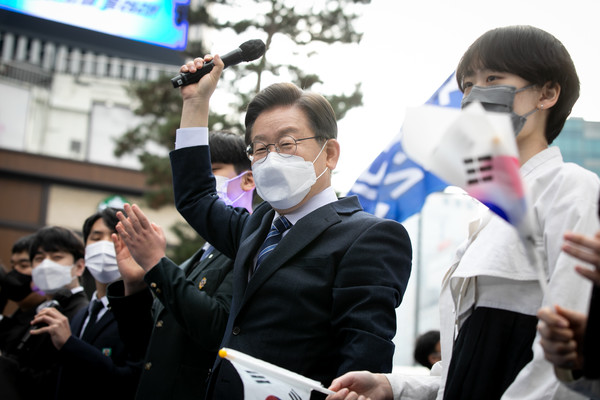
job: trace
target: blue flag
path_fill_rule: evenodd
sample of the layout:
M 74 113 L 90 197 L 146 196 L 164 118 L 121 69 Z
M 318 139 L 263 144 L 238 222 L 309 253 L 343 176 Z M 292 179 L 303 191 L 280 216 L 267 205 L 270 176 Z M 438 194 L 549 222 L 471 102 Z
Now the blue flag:
M 374 161 L 366 171 L 361 174 L 347 195 L 357 195 L 361 204 L 366 211 L 378 216 L 395 220 L 400 222 L 417 213 L 421 210 L 427 196 L 431 193 L 442 190 L 449 185 L 424 169 L 406 155 L 402 147 L 400 133 Z M 425 104 L 436 105 L 447 107 L 460 108 L 462 94 L 458 88 L 454 72 L 431 97 Z

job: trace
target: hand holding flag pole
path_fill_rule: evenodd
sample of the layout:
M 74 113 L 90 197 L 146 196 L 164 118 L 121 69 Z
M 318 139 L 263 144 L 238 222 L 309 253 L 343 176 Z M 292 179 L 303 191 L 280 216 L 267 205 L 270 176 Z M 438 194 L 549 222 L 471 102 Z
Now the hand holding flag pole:
M 250 356 L 241 352 L 227 348 L 222 348 L 218 353 L 221 358 L 228 359 L 236 369 L 242 380 L 244 387 L 244 400 L 257 399 L 266 399 L 270 398 L 277 399 L 308 400 L 312 390 L 329 395 L 336 393 L 325 388 L 319 382 L 285 369 Z

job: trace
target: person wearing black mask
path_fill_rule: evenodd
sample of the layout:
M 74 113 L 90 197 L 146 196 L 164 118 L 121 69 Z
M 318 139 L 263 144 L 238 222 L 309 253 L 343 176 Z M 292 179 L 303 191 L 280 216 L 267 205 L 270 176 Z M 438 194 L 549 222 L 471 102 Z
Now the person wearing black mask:
M 0 275 L 0 294 L 6 298 L 9 302 L 14 302 L 18 308 L 12 312 L 8 312 L 8 307 L 4 308 L 5 313 L 0 323 L 0 351 L 4 352 L 7 345 L 19 339 L 24 329 L 29 326 L 29 322 L 35 314 L 35 307 L 44 301 L 45 299 L 41 293 L 32 290 L 31 263 L 29 256 L 29 248 L 33 239 L 33 235 L 28 235 L 17 240 L 13 245 L 10 260 L 10 272 Z

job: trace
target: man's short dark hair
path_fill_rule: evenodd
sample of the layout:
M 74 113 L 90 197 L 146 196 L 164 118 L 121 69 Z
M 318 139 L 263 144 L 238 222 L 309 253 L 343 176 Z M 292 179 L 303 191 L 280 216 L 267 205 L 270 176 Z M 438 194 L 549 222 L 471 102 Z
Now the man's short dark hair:
M 440 332 L 437 330 L 433 330 L 424 333 L 417 338 L 414 351 L 414 359 L 420 364 L 430 369 L 432 368 L 432 364 L 429 360 L 429 355 L 436 352 L 436 345 L 440 340 Z
M 84 245 L 80 237 L 78 236 L 71 230 L 63 227 L 51 226 L 50 226 L 39 229 L 34 235 L 29 251 L 30 260 L 32 261 L 40 249 L 46 252 L 63 251 L 72 254 L 75 261 L 84 257 Z
M 116 233 L 116 226 L 119 221 L 116 215 L 117 212 L 120 211 L 125 214 L 124 210 L 116 208 L 108 207 L 104 209 L 95 213 L 86 219 L 84 222 L 82 230 L 84 243 L 86 243 L 91 231 L 93 225 L 97 220 L 101 218 L 107 227 L 114 233 Z
M 328 139 L 337 139 L 337 124 L 334 110 L 328 101 L 321 95 L 314 92 L 304 91 L 291 83 L 278 83 L 269 86 L 257 94 L 249 104 L 246 113 L 245 121 L 246 131 L 245 138 L 246 144 L 250 144 L 253 126 L 259 115 L 263 112 L 279 106 L 294 106 L 300 108 L 304 113 L 315 135 L 321 138 L 321 143 Z
M 540 29 L 530 26 L 510 26 L 490 30 L 478 38 L 468 49 L 464 54 L 457 67 L 456 76 L 459 88 L 464 91 L 463 84 L 464 77 L 473 73 L 476 69 L 483 68 L 495 71 L 515 74 L 532 84 L 542 87 L 548 82 L 553 85 L 559 84 L 561 91 L 558 101 L 550 110 L 545 134 L 548 144 L 552 143 L 562 129 L 566 120 L 579 96 L 580 88 L 580 82 L 573 62 L 568 52 L 562 43 L 552 35 Z
M 215 163 L 232 164 L 237 174 L 240 174 L 251 169 L 251 163 L 245 152 L 246 145 L 242 136 L 228 131 L 216 131 L 209 133 L 209 147 L 211 163 Z
M 13 244 L 11 254 L 19 253 L 26 251 L 28 254 L 30 249 L 35 234 L 29 234 L 31 235 L 27 235 L 20 238 Z

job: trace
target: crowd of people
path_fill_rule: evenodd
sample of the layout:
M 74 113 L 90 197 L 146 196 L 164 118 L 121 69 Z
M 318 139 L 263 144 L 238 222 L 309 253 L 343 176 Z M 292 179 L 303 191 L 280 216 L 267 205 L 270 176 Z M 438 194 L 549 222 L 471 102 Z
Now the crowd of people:
M 579 166 L 563 162 L 559 147 L 549 146 L 559 134 L 579 95 L 579 80 L 569 53 L 555 36 L 531 26 L 512 26 L 487 31 L 468 48 L 457 66 L 457 83 L 464 94 L 463 106 L 479 101 L 487 111 L 508 113 L 514 130 L 533 229 L 533 245 L 542 263 L 548 288 L 540 287 L 536 266 L 531 264 L 516 229 L 490 211 L 469 226 L 469 238 L 459 247 L 442 284 L 440 295 L 440 331 L 423 334 L 415 349 L 415 360 L 432 370 L 429 375 L 407 375 L 392 371 L 393 337 L 402 324 L 395 319 L 410 277 L 412 255 L 410 238 L 400 223 L 364 213 L 356 197 L 338 198 L 330 182 L 341 151 L 334 110 L 324 97 L 286 82 L 271 85 L 259 92 L 247 106 L 244 137 L 228 132 L 208 132 L 210 101 L 225 66 L 218 55 L 194 59 L 180 68 L 182 73 L 194 73 L 209 61 L 215 67 L 197 82 L 180 88 L 183 101 L 181 121 L 170 157 L 177 210 L 207 243 L 180 266 L 166 256 L 166 239 L 161 227 L 151 222 L 138 205 L 125 204 L 123 209 L 106 208 L 91 215 L 82 224 L 82 237 L 66 228 L 49 226 L 14 243 L 9 270 L 0 276 L 0 304 L 5 310 L 0 325 L 0 391 L 3 399 L 134 399 L 243 399 L 244 387 L 236 369 L 216 353 L 225 346 L 326 384 L 333 392 L 327 399 L 559 399 L 600 398 L 599 336 L 600 288 L 600 178 Z M 86 268 L 95 282 L 89 297 L 79 281 Z M 254 189 L 263 201 L 253 207 Z M 316 391 L 311 398 L 326 398 Z

